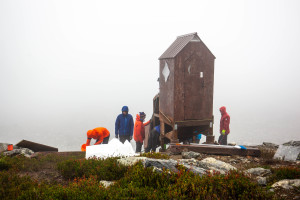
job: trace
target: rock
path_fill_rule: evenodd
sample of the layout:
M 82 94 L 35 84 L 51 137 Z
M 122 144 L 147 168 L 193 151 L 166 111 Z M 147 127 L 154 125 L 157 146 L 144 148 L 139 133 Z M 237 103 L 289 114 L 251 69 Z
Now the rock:
M 300 179 L 285 179 L 280 181 L 279 181 L 275 183 L 271 186 L 272 188 L 279 187 L 286 189 L 292 189 L 294 187 L 300 187 Z
M 11 151 L 7 151 L 3 153 L 4 155 L 8 156 L 12 156 L 21 154 L 25 156 L 26 157 L 30 158 L 32 154 L 33 154 L 35 153 L 31 150 L 27 148 L 21 148 L 19 149 L 15 149 Z
M 258 168 L 253 168 L 246 170 L 245 173 L 256 176 L 266 176 L 270 174 L 271 174 L 271 170 L 270 169 Z
M 262 144 L 263 147 L 272 148 L 278 148 L 279 146 L 279 145 L 272 143 L 267 142 L 263 142 L 263 146 Z
M 208 170 L 212 170 L 218 172 L 222 173 L 220 174 L 225 174 L 227 172 L 231 170 L 236 170 L 236 168 L 229 164 L 222 161 L 216 160 L 215 158 L 209 157 L 198 162 L 198 167 Z
M 276 152 L 274 156 L 274 159 L 277 159 L 289 161 L 293 161 L 300 160 L 300 155 L 299 157 L 300 151 L 300 146 L 298 146 L 298 142 L 300 141 L 291 141 L 291 142 L 280 145 Z
M 109 181 L 101 180 L 99 183 L 101 184 L 106 188 L 115 183 L 114 181 Z
M 194 173 L 194 174 L 198 174 L 198 175 L 202 176 L 206 174 L 207 174 L 207 170 L 199 167 L 188 165 L 184 164 L 183 166 L 189 170 L 190 171 Z
M 10 144 L 6 143 L 0 143 L 0 152 L 7 151 L 7 146 Z
M 143 161 L 147 159 L 147 157 L 128 157 L 124 158 L 121 158 L 116 161 L 120 164 L 122 164 L 126 166 L 131 166 L 140 161 Z
M 144 167 L 155 167 L 162 170 L 164 169 L 168 169 L 173 172 L 177 172 L 179 171 L 176 167 L 177 163 L 176 161 L 171 159 L 169 160 L 155 159 L 151 159 L 149 158 L 144 160 Z
M 243 164 L 250 163 L 252 161 L 250 161 L 246 158 L 242 159 L 241 160 Z
M 267 178 L 265 177 L 260 177 L 260 176 L 256 178 L 258 184 L 264 186 L 268 185 L 267 184 Z
M 192 159 L 181 159 L 177 160 L 179 161 L 179 164 L 186 165 L 188 165 L 197 166 L 199 161 L 194 158 L 190 158 Z
M 285 146 L 292 146 L 297 147 L 295 146 L 300 147 L 300 141 L 294 141 L 292 140 L 288 142 L 283 144 Z
M 196 158 L 200 156 L 200 153 L 195 152 L 191 151 L 187 152 L 182 152 L 182 158 L 187 159 Z

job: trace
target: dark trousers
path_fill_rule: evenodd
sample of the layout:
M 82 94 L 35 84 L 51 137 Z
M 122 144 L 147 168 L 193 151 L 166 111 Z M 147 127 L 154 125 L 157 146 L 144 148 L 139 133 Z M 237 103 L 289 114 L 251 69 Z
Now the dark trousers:
M 119 136 L 119 140 L 124 144 L 124 143 L 127 139 L 130 143 L 130 135 L 121 135 L 123 136 Z
M 222 145 L 227 145 L 227 135 L 226 134 L 224 135 L 220 134 L 222 135 L 219 136 L 218 143 Z
M 109 139 L 110 135 L 109 136 L 104 138 L 102 143 L 100 144 L 108 144 Z M 98 138 L 96 141 L 96 144 L 99 140 Z
M 143 143 L 139 142 L 136 142 L 136 153 L 142 152 L 141 151 L 141 150 Z
M 108 144 L 109 139 L 110 135 L 109 136 L 104 138 L 102 144 Z
M 148 141 L 148 145 L 147 149 L 145 149 L 146 154 L 147 152 L 151 152 L 149 151 L 151 150 L 155 152 L 157 147 L 159 146 L 159 135 L 160 135 L 156 130 L 155 128 L 151 130 Z

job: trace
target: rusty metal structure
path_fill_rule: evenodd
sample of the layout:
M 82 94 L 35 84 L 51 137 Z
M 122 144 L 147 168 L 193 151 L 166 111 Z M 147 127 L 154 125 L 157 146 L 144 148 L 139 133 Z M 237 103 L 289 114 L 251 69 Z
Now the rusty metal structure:
M 214 75 L 214 63 L 215 57 L 195 32 L 187 35 L 179 36 L 163 54 L 159 58 L 159 94 L 155 96 L 153 100 L 154 118 L 153 123 L 155 125 L 160 123 L 161 127 L 161 146 L 163 147 L 165 142 L 176 143 L 195 137 L 196 133 L 201 133 L 206 135 L 206 143 L 214 143 L 213 128 L 213 97 Z

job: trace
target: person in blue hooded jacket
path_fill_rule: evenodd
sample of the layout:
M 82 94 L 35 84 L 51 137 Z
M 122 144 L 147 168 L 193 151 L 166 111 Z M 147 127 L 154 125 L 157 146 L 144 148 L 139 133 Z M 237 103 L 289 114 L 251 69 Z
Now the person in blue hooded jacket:
M 122 109 L 122 114 L 119 114 L 116 120 L 115 125 L 115 138 L 119 138 L 119 139 L 123 144 L 127 139 L 130 143 L 131 138 L 132 140 L 133 132 L 133 128 L 134 126 L 133 119 L 132 115 L 128 114 L 129 109 L 128 108 L 127 106 L 123 106 Z

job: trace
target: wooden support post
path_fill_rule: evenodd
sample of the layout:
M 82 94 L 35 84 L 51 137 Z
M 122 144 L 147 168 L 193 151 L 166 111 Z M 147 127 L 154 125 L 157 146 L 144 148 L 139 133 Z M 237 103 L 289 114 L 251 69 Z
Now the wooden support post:
M 172 143 L 179 143 L 178 136 L 178 129 L 177 124 L 174 124 L 173 127 L 173 136 L 171 142 Z
M 209 130 L 209 132 L 206 138 L 206 143 L 209 144 L 213 144 L 215 140 L 215 138 L 213 134 L 213 122 L 209 122 L 211 123 L 208 132 Z
M 160 135 L 161 143 L 161 147 L 160 151 L 163 152 L 167 150 L 165 148 L 164 145 L 165 129 L 165 125 L 164 121 L 160 119 Z

